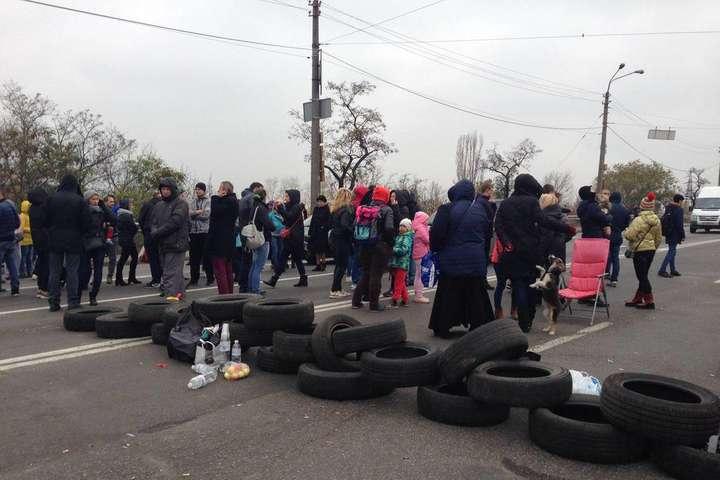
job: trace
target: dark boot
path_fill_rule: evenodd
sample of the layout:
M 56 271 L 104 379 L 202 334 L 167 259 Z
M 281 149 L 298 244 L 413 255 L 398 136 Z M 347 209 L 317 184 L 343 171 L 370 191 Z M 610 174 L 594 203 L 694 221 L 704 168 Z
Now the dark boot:
M 385 306 L 379 303 L 375 304 L 371 304 L 368 309 L 372 312 L 381 312 L 385 311 Z
M 518 322 L 521 329 L 524 333 L 529 333 L 532 327 L 533 320 L 534 314 L 530 313 L 534 311 L 528 307 L 519 307 L 517 311 L 518 311 Z
M 97 300 L 95 296 L 90 296 L 89 303 L 90 306 L 97 306 L 98 304 Z
M 131 276 L 128 281 L 128 284 L 141 284 L 142 282 L 138 280 L 138 279 L 133 276 Z
M 625 302 L 625 306 L 628 307 L 635 307 L 642 303 L 643 295 L 638 289 L 635 294 L 634 297 L 630 300 Z
M 308 282 L 307 277 L 308 276 L 305 275 L 301 276 L 297 284 L 293 285 L 295 287 L 306 287 L 308 286 Z
M 118 272 L 115 279 L 115 285 L 118 286 L 126 286 L 129 285 L 125 282 L 124 281 L 122 277 L 122 274 Z
M 276 285 L 278 281 L 279 277 L 278 275 L 274 275 L 268 280 L 262 282 L 269 286 L 273 288 L 275 288 Z
M 642 303 L 637 305 L 638 310 L 639 309 L 648 309 L 650 310 L 655 309 L 654 298 L 652 293 L 646 293 L 648 294 L 643 294 L 642 299 Z

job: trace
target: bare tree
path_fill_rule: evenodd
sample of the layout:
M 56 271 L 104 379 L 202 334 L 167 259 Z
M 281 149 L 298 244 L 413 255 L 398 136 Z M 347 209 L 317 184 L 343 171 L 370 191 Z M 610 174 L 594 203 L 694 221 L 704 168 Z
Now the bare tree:
M 353 188 L 360 178 L 372 172 L 378 162 L 388 155 L 396 152 L 394 144 L 388 142 L 383 138 L 386 128 L 381 115 L 377 110 L 362 106 L 358 103 L 360 97 L 368 95 L 374 91 L 375 86 L 367 81 L 349 83 L 343 82 L 339 84 L 329 82 L 326 89 L 330 91 L 337 119 L 323 121 L 321 126 L 325 158 L 324 168 L 341 187 Z M 289 133 L 289 137 L 303 144 L 310 143 L 310 124 L 304 121 L 300 112 L 292 109 L 289 115 L 296 121 Z
M 687 174 L 686 193 L 686 197 L 690 203 L 690 205 L 694 205 L 695 201 L 700 190 L 703 186 L 709 184 L 710 182 L 704 175 L 705 170 L 693 167 L 689 169 Z
M 574 198 L 573 194 L 574 186 L 574 180 L 571 172 L 567 171 L 553 170 L 544 176 L 542 183 L 553 185 L 556 193 L 558 193 L 565 201 L 569 201 Z
M 478 135 L 477 131 L 461 135 L 457 140 L 455 161 L 456 165 L 456 181 L 464 179 L 470 180 L 475 186 L 484 179 L 485 165 L 482 159 L 482 151 L 484 143 L 482 135 Z
M 521 168 L 527 168 L 530 163 L 542 150 L 538 149 L 532 140 L 528 139 L 524 139 L 513 149 L 502 154 L 498 153 L 496 144 L 489 150 L 486 165 L 487 169 L 497 174 L 495 179 L 496 189 L 501 198 L 507 198 L 510 194 L 512 190 L 512 185 Z

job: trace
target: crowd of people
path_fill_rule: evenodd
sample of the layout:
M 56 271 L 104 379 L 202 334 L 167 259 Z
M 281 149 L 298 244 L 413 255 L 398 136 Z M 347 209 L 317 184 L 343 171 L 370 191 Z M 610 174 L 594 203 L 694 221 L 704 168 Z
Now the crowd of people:
M 389 309 L 409 306 L 411 286 L 416 304 L 431 303 L 424 293 L 422 266 L 431 255 L 439 277 L 429 325 L 437 336 L 446 337 L 453 326 L 462 325 L 471 329 L 505 315 L 502 302 L 506 284 L 511 288 L 511 314 L 526 333 L 531 328 L 539 295 L 529 285 L 535 281 L 537 265 L 547 265 L 549 257 L 566 258 L 566 243 L 577 234 L 552 185 L 541 186 L 533 176 L 523 173 L 515 179 L 513 193 L 496 204 L 492 181 L 484 181 L 478 188 L 466 179 L 458 182 L 448 190 L 448 202 L 438 209 L 430 226 L 431 213 L 422 211 L 411 192 L 374 185 L 338 189 L 331 201 L 320 194 L 311 214 L 307 240 L 304 226 L 309 215 L 298 190 L 287 189 L 282 200 L 270 200 L 261 182 L 254 182 L 238 195 L 231 182 L 222 181 L 215 193 L 208 192 L 205 183 L 196 183 L 192 199 L 183 198 L 174 178 L 161 178 L 156 192 L 142 205 L 136 222 L 131 201 L 91 191 L 81 192 L 77 177 L 66 175 L 52 195 L 39 188 L 28 193 L 19 210 L 0 185 L 0 262 L 6 266 L 12 295 L 19 295 L 19 278 L 34 276 L 37 280 L 37 297 L 48 300 L 50 312 L 60 310 L 61 287 L 67 290 L 68 310 L 80 307 L 83 291 L 88 291 L 90 305 L 96 305 L 107 257 L 107 283 L 122 286 L 140 283 L 136 275 L 139 258 L 137 235 L 142 233 L 142 254 L 150 266 L 150 279 L 146 285 L 171 300 L 183 300 L 187 288 L 198 285 L 203 270 L 208 287 L 216 283 L 219 294 L 238 292 L 263 294 L 263 284 L 273 289 L 292 261 L 300 277 L 294 287 L 307 287 L 306 248 L 315 258 L 315 271 L 326 271 L 328 256 L 335 261 L 329 298 L 352 297 L 352 308 L 384 311 L 380 296 L 390 297 Z M 676 248 L 684 239 L 682 196 L 677 194 L 659 219 L 654 192 L 647 193 L 634 216 L 622 203 L 621 194 L 604 189 L 597 193 L 587 185 L 578 190 L 580 201 L 577 210 L 583 238 L 608 238 L 607 286 L 616 287 L 620 271 L 620 246 L 627 239 L 639 285 L 635 295 L 625 305 L 640 308 L 655 308 L 649 272 L 663 235 L 670 248 L 658 272 L 661 277 L 680 276 L 675 265 Z M 492 263 L 498 283 L 491 302 L 487 270 Z M 273 274 L 263 282 L 261 276 L 269 259 Z M 382 279 L 388 273 L 390 289 L 382 293 Z M 352 293 L 342 287 L 347 275 L 352 281 Z M 189 252 L 189 282 L 185 277 L 184 269 Z M 130 261 L 126 282 L 123 268 Z

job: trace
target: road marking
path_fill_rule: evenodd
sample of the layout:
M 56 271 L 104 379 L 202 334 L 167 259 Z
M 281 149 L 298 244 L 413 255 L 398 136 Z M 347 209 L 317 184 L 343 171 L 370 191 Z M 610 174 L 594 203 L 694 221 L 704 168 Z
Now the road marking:
M 529 348 L 528 350 L 533 352 L 538 353 L 548 350 L 583 337 L 587 335 L 610 327 L 612 323 L 606 321 L 580 330 L 574 334 L 556 338 L 547 342 Z
M 716 284 L 720 284 L 720 278 L 719 280 L 717 280 L 713 283 Z
M 0 365 L 3 365 L 36 359 L 45 357 L 54 356 L 99 348 L 134 342 L 138 340 L 136 337 L 131 339 L 118 339 L 88 344 L 57 350 L 5 359 L 0 359 Z

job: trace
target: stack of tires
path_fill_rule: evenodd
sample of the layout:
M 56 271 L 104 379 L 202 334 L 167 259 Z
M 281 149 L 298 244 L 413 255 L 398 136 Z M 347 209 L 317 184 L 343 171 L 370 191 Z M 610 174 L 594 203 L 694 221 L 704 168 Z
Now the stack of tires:
M 71 310 L 65 310 L 63 318 L 63 326 L 67 331 L 78 332 L 92 332 L 96 330 L 96 324 L 97 318 L 105 315 L 123 312 L 121 308 L 109 306 L 103 306 L 87 307 L 83 306 L 82 308 Z
M 153 324 L 161 320 L 164 310 L 173 303 L 161 298 L 154 298 L 130 303 L 127 312 L 119 311 L 99 316 L 96 320 L 95 329 L 98 337 L 114 339 L 144 337 L 150 336 L 153 331 Z
M 406 341 L 406 332 L 403 320 L 397 320 L 370 325 L 363 325 L 353 317 L 338 314 L 328 317 L 315 328 L 311 338 L 311 348 L 315 363 L 303 363 L 298 370 L 298 388 L 301 392 L 314 397 L 335 400 L 357 400 L 377 397 L 388 394 L 397 388 L 425 385 L 435 383 L 438 375 L 437 362 L 439 351 L 432 346 Z

